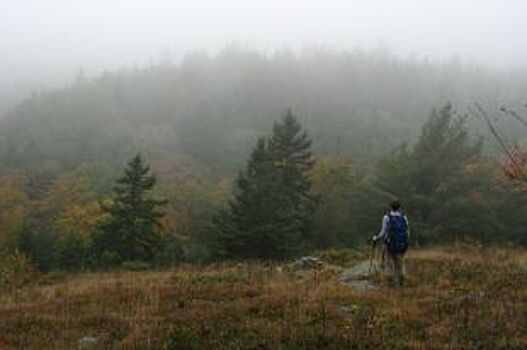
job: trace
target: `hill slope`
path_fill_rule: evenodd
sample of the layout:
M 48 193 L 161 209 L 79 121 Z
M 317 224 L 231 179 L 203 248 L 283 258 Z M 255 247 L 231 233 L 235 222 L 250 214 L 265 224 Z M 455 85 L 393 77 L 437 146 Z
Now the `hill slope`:
M 118 164 L 138 150 L 145 152 L 155 161 L 182 155 L 189 157 L 215 171 L 232 172 L 242 164 L 255 137 L 269 131 L 274 120 L 278 119 L 287 108 L 293 108 L 314 139 L 315 150 L 320 153 L 350 153 L 359 158 L 376 157 L 403 141 L 411 141 L 432 109 L 450 100 L 461 112 L 475 101 L 481 101 L 492 107 L 503 104 L 513 107 L 519 105 L 527 93 L 527 76 L 466 67 L 454 61 L 444 65 L 398 60 L 386 53 L 357 51 L 348 53 L 312 50 L 296 56 L 286 51 L 267 56 L 251 50 L 231 47 L 215 57 L 198 54 L 191 55 L 179 65 L 167 65 L 108 73 L 92 80 L 80 78 L 69 87 L 56 91 L 34 94 L 0 122 L 0 166 L 21 168 L 45 166 L 60 170 L 73 168 L 83 163 Z

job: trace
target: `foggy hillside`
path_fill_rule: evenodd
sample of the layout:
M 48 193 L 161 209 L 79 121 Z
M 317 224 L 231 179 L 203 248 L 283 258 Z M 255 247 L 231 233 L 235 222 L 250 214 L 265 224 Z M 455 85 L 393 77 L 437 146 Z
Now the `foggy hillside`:
M 494 110 L 503 105 L 515 108 L 521 105 L 527 95 L 527 76 L 525 72 L 502 71 L 463 65 L 455 60 L 442 64 L 433 64 L 423 60 L 402 60 L 383 50 L 364 51 L 356 50 L 350 52 L 310 48 L 299 55 L 285 49 L 269 55 L 248 48 L 231 46 L 214 56 L 203 53 L 190 54 L 179 64 L 158 64 L 142 68 L 113 71 L 89 79 L 80 74 L 70 86 L 31 95 L 0 121 L 0 165 L 5 168 L 21 168 L 51 163 L 56 170 L 70 170 L 83 163 L 120 165 L 124 158 L 140 150 L 156 161 L 183 155 L 214 172 L 231 173 L 241 165 L 256 137 L 269 131 L 273 122 L 291 107 L 314 139 L 314 151 L 318 154 L 350 154 L 357 159 L 374 160 L 402 142 L 412 142 L 432 109 L 450 101 L 461 115 L 477 101 Z M 480 126 L 472 120 L 474 132 Z
M 90 0 L 0 0 L 0 349 L 439 349 L 527 349 L 527 47 L 525 43 L 526 1 L 466 0 L 250 0 Z

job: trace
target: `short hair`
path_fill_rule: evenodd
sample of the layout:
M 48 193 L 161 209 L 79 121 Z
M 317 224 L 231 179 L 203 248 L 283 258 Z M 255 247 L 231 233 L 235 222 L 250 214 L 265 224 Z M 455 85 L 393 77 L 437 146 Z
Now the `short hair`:
M 401 205 L 400 201 L 396 200 L 392 200 L 394 201 L 390 202 L 390 208 L 394 211 L 398 211 L 400 209 Z

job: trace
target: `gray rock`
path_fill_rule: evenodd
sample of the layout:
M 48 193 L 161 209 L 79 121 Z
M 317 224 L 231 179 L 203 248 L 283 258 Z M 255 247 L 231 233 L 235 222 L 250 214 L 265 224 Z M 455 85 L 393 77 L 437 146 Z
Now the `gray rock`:
M 98 348 L 98 344 L 99 342 L 97 338 L 92 336 L 86 336 L 78 340 L 78 349 L 83 350 L 87 350 L 96 349 Z
M 370 279 L 370 261 L 364 261 L 342 272 L 339 279 L 340 282 L 345 283 L 355 288 L 365 290 L 371 289 L 375 289 L 374 285 Z
M 321 269 L 324 267 L 324 263 L 319 259 L 315 257 L 307 256 L 306 257 L 302 257 L 287 266 L 287 269 L 293 271 L 304 270 Z
M 337 309 L 340 311 L 344 313 L 353 313 L 360 308 L 356 305 L 352 304 L 348 306 L 341 306 Z
M 342 282 L 347 282 L 352 281 L 365 280 L 369 278 L 370 269 L 370 265 L 369 261 L 365 261 L 345 270 L 341 275 L 339 280 Z

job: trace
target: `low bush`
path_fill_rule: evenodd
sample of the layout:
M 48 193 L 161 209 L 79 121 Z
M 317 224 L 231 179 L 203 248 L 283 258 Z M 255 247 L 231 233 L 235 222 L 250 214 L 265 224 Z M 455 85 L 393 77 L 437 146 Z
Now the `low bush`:
M 28 282 L 34 273 L 34 269 L 26 256 L 16 251 L 0 255 L 0 293 L 9 290 L 17 288 Z

